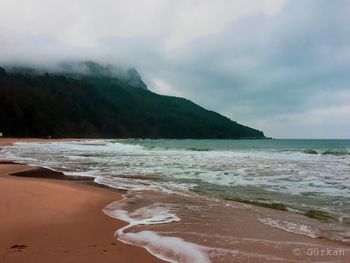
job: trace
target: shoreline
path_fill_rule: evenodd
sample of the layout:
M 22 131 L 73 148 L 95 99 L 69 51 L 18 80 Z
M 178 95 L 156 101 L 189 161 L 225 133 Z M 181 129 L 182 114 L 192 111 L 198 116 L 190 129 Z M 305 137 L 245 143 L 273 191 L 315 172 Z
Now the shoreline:
M 63 138 L 59 139 L 49 138 L 46 139 L 42 138 L 10 138 L 0 137 L 0 147 L 3 147 L 11 145 L 18 142 L 49 142 L 70 141 L 84 141 L 99 140 L 97 139 L 93 139 L 75 138 Z
M 0 161 L 0 215 L 1 219 L 0 230 L 0 262 L 21 262 L 26 263 L 49 262 L 126 262 L 164 262 L 149 254 L 145 249 L 120 242 L 114 235 L 115 231 L 125 226 L 126 222 L 109 217 L 101 211 L 109 204 L 121 199 L 121 193 L 111 190 L 106 187 L 97 187 L 86 182 L 87 180 L 70 181 L 65 178 L 55 178 L 59 175 L 48 169 L 13 163 L 6 161 Z M 0 147 L 21 141 L 50 141 L 38 139 L 0 139 Z
M 229 242 L 235 245 L 227 247 L 232 250 L 232 260 L 238 260 L 238 262 L 247 262 L 255 257 L 260 260 L 269 259 L 277 262 L 282 259 L 286 262 L 301 262 L 308 261 L 315 262 L 321 260 L 329 260 L 329 262 L 342 262 L 350 252 L 349 246 L 344 244 L 322 238 L 313 238 L 280 229 L 272 224 L 273 222 L 265 222 L 268 218 L 264 218 L 258 222 L 255 214 L 268 215 L 273 212 L 269 208 L 257 207 L 240 203 L 232 202 L 232 213 L 226 214 L 221 210 L 222 206 L 213 207 L 213 216 L 220 214 L 220 216 L 226 215 L 226 220 L 221 223 L 211 227 L 212 232 L 209 236 L 216 235 L 221 238 L 225 237 L 226 232 L 220 232 L 221 228 L 225 226 L 232 236 L 225 243 Z M 89 188 L 87 195 L 88 200 L 97 192 L 102 195 L 102 191 L 114 195 L 113 200 L 107 200 L 98 207 L 89 204 L 87 208 L 95 213 L 100 212 L 104 217 L 108 217 L 101 211 L 109 204 L 122 201 L 120 192 L 117 190 L 110 190 L 108 186 L 104 187 L 99 187 L 91 186 L 91 180 L 87 179 L 79 180 L 74 183 L 70 182 L 64 174 L 56 171 L 55 179 L 65 179 L 63 180 L 57 180 L 37 178 L 38 173 L 50 173 L 50 169 L 21 165 L 22 169 L 24 166 L 31 170 L 24 172 L 25 177 L 10 177 L 17 178 L 23 185 L 23 181 L 36 181 L 34 182 L 46 181 L 57 186 L 57 184 L 67 186 L 82 188 Z M 201 229 L 209 222 L 205 220 L 198 225 L 198 229 L 184 229 L 185 236 L 178 236 L 178 230 L 185 225 L 193 222 L 193 214 L 189 217 L 180 213 L 181 222 L 168 224 L 162 224 L 146 226 L 139 226 L 138 230 L 150 230 L 156 233 L 174 233 L 168 236 L 179 237 L 187 241 L 190 236 L 186 236 L 189 230 L 201 233 L 205 233 L 206 229 Z M 147 196 L 148 192 L 143 192 L 140 200 L 128 204 L 135 208 L 145 208 L 158 200 L 162 202 L 176 204 L 185 203 L 191 206 L 191 200 L 185 198 L 181 199 L 170 196 L 162 196 L 158 193 L 154 195 Z M 114 243 L 113 247 L 120 243 L 135 250 L 141 250 L 150 257 L 149 261 L 143 255 L 141 262 L 160 262 L 162 261 L 157 258 L 152 256 L 143 248 L 127 245 L 113 237 Z M 114 226 L 113 230 L 108 235 L 106 231 L 102 239 L 107 240 L 109 235 L 113 235 L 115 231 L 123 228 L 129 223 L 112 218 Z M 10 246 L 7 246 L 8 254 L 14 250 L 22 253 L 29 248 L 20 247 L 27 244 L 15 243 Z M 111 260 L 122 260 L 118 262 L 140 262 L 139 258 L 134 261 L 128 256 L 123 260 L 121 255 L 115 253 Z M 332 251 L 344 253 L 336 256 L 331 256 L 317 255 L 318 251 L 326 251 L 326 249 L 332 249 Z M 101 253 L 101 259 L 97 258 L 90 262 L 110 262 L 105 260 L 110 250 L 104 248 Z M 84 241 L 80 235 L 80 232 L 72 234 L 72 232 L 68 231 L 79 243 Z M 84 248 L 79 247 L 75 254 L 75 260 L 85 260 L 79 256 Z M 210 247 L 219 240 L 215 238 L 210 238 L 208 245 Z M 94 248 L 88 244 L 85 253 L 93 253 Z M 90 223 L 88 229 L 99 227 L 96 221 Z M 201 210 L 195 218 L 198 221 L 205 212 Z M 41 261 L 11 261 L 7 260 L 4 262 L 39 262 Z M 63 250 L 63 256 L 67 256 L 71 250 Z M 36 228 L 31 228 L 31 235 L 36 235 Z M 1 189 L 3 176 L 0 176 L 0 193 L 2 193 Z M 193 239 L 191 244 L 195 244 L 200 240 Z M 275 214 L 280 213 L 286 214 L 283 211 L 274 211 Z M 57 258 L 57 254 L 52 254 L 51 257 Z M 194 207 L 200 205 L 196 201 Z M 150 203 L 145 203 L 147 200 L 153 201 Z M 73 260 L 63 262 L 77 262 Z M 2 166 L 0 162 L 0 175 Z M 130 252 L 135 256 L 136 252 Z M 310 256 L 309 251 L 314 254 Z M 163 238 L 168 238 L 166 234 Z M 55 206 L 49 206 L 50 209 Z M 8 163 L 4 165 L 12 165 Z M 203 204 L 203 208 L 207 204 Z M 71 247 L 75 247 L 74 243 Z

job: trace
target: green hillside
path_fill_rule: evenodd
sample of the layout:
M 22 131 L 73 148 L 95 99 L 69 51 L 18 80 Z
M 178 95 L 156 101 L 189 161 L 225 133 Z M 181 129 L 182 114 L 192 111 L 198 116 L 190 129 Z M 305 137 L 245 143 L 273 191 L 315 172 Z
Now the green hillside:
M 135 80 L 135 72 L 132 72 L 133 80 L 133 85 L 130 84 L 130 79 L 126 80 L 108 76 L 98 75 L 60 73 L 60 75 L 54 74 L 40 74 L 29 70 L 9 73 L 0 68 L 0 131 L 6 136 L 31 137 L 55 137 L 126 138 L 130 137 L 141 138 L 264 138 L 264 134 L 260 131 L 241 125 L 213 111 L 209 111 L 186 99 L 175 97 L 159 95 L 148 90 L 143 83 L 140 88 Z

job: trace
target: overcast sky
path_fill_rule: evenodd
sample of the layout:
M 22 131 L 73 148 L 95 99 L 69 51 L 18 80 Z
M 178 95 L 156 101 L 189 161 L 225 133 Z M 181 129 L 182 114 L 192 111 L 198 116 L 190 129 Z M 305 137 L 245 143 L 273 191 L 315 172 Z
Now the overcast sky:
M 343 0 L 197 0 L 39 0 L 0 0 L 0 64 L 17 63 L 27 63 L 41 65 L 51 65 L 69 59 L 91 59 L 99 62 L 136 67 L 152 91 L 164 94 L 186 97 L 209 109 L 217 111 L 241 123 L 263 130 L 267 136 L 278 138 L 350 138 L 350 1 Z

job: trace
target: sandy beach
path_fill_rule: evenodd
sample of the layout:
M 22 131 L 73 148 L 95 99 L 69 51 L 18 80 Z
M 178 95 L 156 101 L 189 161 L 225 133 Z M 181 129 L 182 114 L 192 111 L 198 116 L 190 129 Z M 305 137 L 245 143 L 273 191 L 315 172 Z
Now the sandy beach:
M 23 262 L 27 263 L 50 262 L 161 262 L 152 256 L 144 249 L 124 244 L 116 240 L 113 233 L 127 223 L 106 216 L 102 211 L 106 205 L 121 198 L 121 194 L 107 189 L 60 180 L 18 177 L 8 175 L 10 174 L 34 169 L 25 165 L 13 164 L 2 162 L 0 166 L 0 216 L 1 220 L 0 229 L 0 262 Z M 0 145 L 4 146 L 15 141 L 25 141 L 14 139 L 0 139 Z M 36 169 L 36 173 L 39 178 L 41 169 Z
M 62 173 L 43 168 L 17 164 L 2 160 L 0 164 L 0 262 L 23 262 L 27 263 L 52 262 L 162 262 L 142 248 L 125 244 L 117 240 L 114 236 L 115 231 L 127 225 L 127 223 L 106 215 L 101 211 L 109 204 L 122 198 L 121 194 L 108 188 L 92 186 L 88 178 L 68 180 Z M 145 191 L 132 197 L 128 205 L 131 210 L 146 207 L 155 203 L 185 203 L 189 207 L 201 207 L 198 211 L 177 210 L 182 221 L 165 224 L 157 224 L 145 226 L 137 226 L 139 230 L 149 230 L 166 235 L 179 237 L 194 243 L 185 243 L 180 240 L 175 241 L 174 251 L 186 254 L 186 258 L 191 258 L 191 254 L 198 251 L 194 244 L 205 241 L 208 248 L 220 245 L 229 252 L 224 260 L 213 262 L 346 262 L 350 250 L 347 244 L 322 238 L 314 238 L 285 231 L 269 222 L 262 223 L 257 220 L 257 214 L 266 221 L 270 215 L 280 216 L 287 219 L 295 216 L 294 214 L 262 207 L 257 207 L 235 202 L 231 202 L 223 211 L 220 203 L 211 203 L 210 209 L 207 202 L 182 197 Z M 0 139 L 0 147 L 23 141 L 47 142 L 56 140 L 34 139 Z M 216 219 L 219 214 L 221 219 L 220 225 Z M 319 253 L 331 251 L 332 255 Z M 196 237 L 193 233 L 199 233 L 201 238 Z M 205 234 L 211 237 L 204 240 Z M 154 210 L 159 206 L 151 206 Z M 160 246 L 165 245 L 160 241 Z

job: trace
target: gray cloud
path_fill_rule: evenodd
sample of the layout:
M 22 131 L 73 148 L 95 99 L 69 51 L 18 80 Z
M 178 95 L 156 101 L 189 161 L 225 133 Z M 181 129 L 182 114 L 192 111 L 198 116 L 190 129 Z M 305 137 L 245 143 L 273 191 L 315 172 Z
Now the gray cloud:
M 232 1 L 224 1 L 214 4 L 210 1 L 158 1 L 154 0 L 141 12 L 135 9 L 140 1 L 133 1 L 134 6 L 123 1 L 108 1 L 109 10 L 103 20 L 104 9 L 94 14 L 90 8 L 97 8 L 93 1 L 88 1 L 77 22 L 72 18 L 79 13 L 72 12 L 69 16 L 72 25 L 65 25 L 68 29 L 58 25 L 60 19 L 47 26 L 21 30 L 21 25 L 11 26 L 10 21 L 16 22 L 13 17 L 8 16 L 0 29 L 0 54 L 2 63 L 15 62 L 23 62 L 39 64 L 51 64 L 68 59 L 93 59 L 97 61 L 137 67 L 152 90 L 165 94 L 184 96 L 206 107 L 220 112 L 235 120 L 264 130 L 267 135 L 277 137 L 297 137 L 350 138 L 350 102 L 350 76 L 348 72 L 350 68 L 350 30 L 348 26 L 350 18 L 350 5 L 348 1 L 339 0 L 329 1 L 325 0 L 295 1 L 266 1 L 258 6 L 253 5 L 264 1 Z M 119 15 L 117 22 L 124 21 L 121 27 L 113 25 L 113 14 Z M 118 3 L 126 13 L 113 11 Z M 90 32 L 87 26 L 96 21 Z M 137 21 L 132 22 L 129 17 Z M 56 30 L 63 30 L 59 34 Z M 199 10 L 196 14 L 196 5 Z

